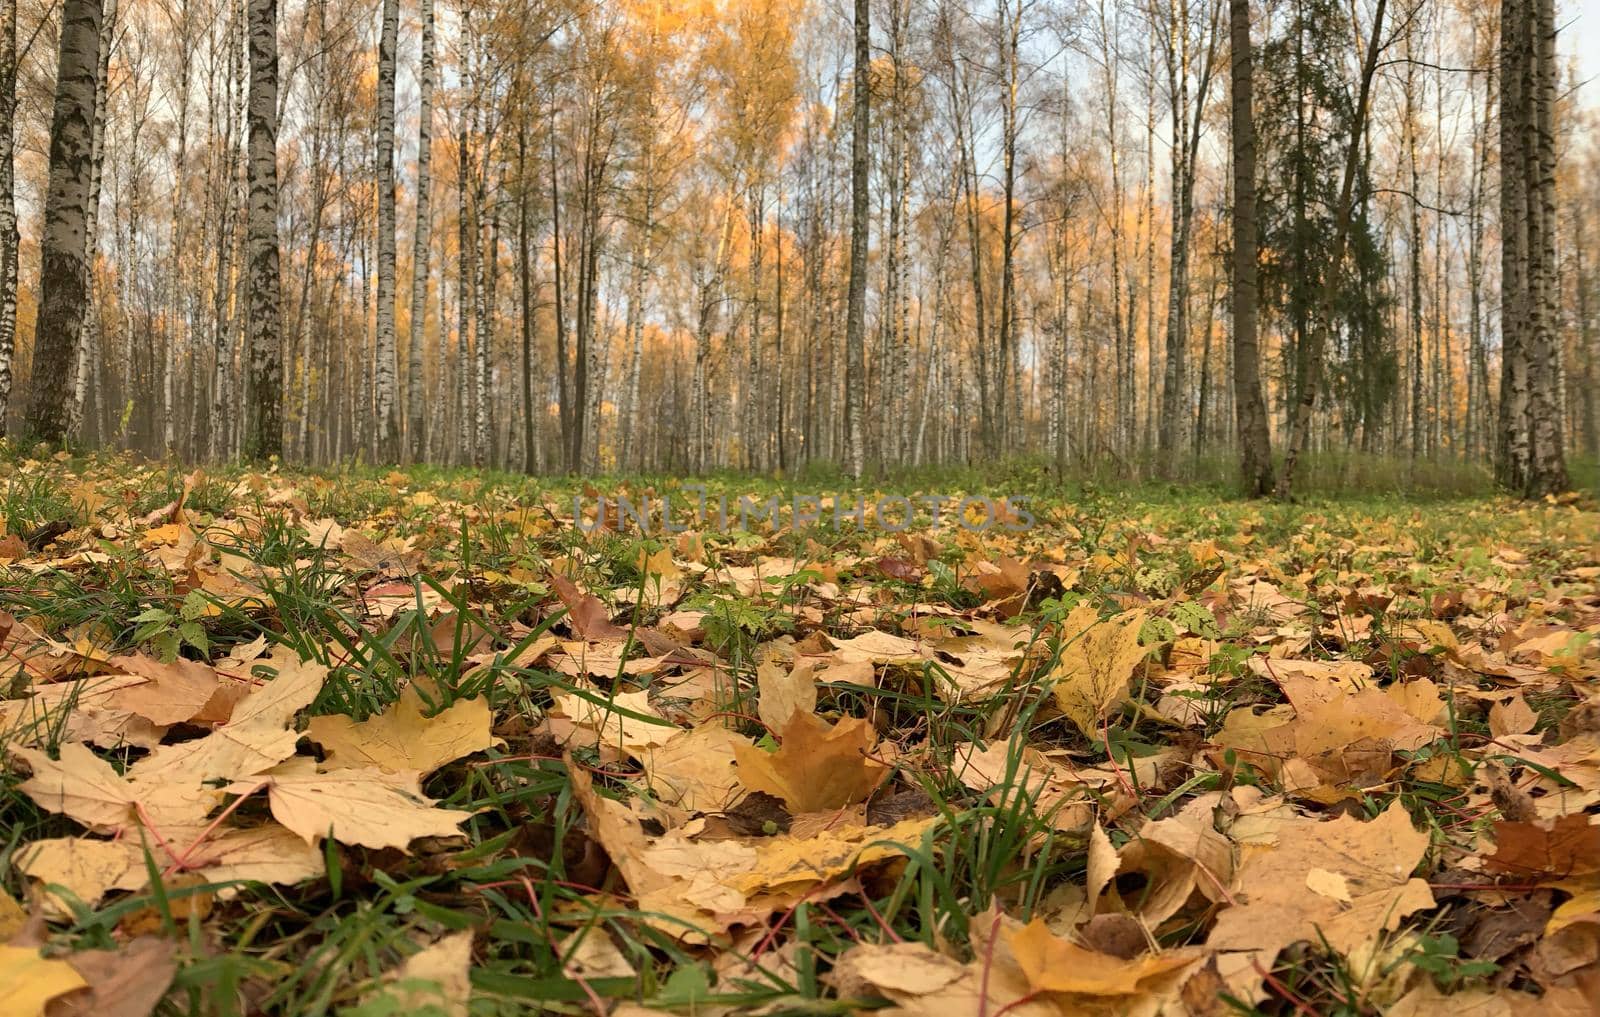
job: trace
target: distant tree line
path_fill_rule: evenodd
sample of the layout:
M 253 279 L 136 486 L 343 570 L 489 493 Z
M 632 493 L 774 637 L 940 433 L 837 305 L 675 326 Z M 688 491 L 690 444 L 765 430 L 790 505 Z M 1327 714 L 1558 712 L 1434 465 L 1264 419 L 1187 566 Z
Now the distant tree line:
M 1600 447 L 1599 145 L 1563 63 L 1554 0 L 1366 0 L 1350 6 L 1324 0 L 854 0 L 851 9 L 785 0 L 370 0 L 0 0 L 0 426 L 20 437 L 206 458 L 458 463 L 537 471 L 753 469 L 772 472 L 832 461 L 859 475 L 885 466 L 1043 456 L 1063 471 L 1108 461 L 1124 472 L 1182 478 L 1219 455 L 1236 458 L 1248 491 L 1291 495 L 1305 455 L 1332 450 L 1492 464 L 1502 485 L 1533 497 L 1567 487 L 1566 458 Z

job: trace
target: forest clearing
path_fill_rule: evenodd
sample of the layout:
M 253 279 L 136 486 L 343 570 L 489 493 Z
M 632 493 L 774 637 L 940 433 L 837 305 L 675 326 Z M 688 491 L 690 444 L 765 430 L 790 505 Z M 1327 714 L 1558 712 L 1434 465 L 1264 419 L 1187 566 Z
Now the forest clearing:
M 902 526 L 892 494 L 862 488 L 823 498 L 816 522 L 761 515 L 719 526 L 716 504 L 793 499 L 774 484 L 620 485 L 612 492 L 469 472 L 202 472 L 66 458 L 11 462 L 0 541 L 0 658 L 7 676 L 3 789 L 5 986 L 22 1013 L 236 1014 L 833 1013 L 887 1006 L 902 1014 L 1525 1013 L 1592 1013 L 1599 970 L 1600 831 L 1587 814 L 1600 795 L 1600 512 L 1565 501 L 1332 499 L 1302 506 L 1220 501 L 1206 495 L 1033 497 L 986 529 L 974 494 L 964 520 Z M 598 509 L 621 496 L 676 500 L 683 532 Z

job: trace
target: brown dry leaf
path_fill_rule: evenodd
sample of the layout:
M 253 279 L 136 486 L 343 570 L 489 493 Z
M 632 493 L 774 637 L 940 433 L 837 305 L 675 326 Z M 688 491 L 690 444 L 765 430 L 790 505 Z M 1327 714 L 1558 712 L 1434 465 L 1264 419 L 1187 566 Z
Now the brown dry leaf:
M 1521 878 L 1562 878 L 1600 873 L 1600 825 L 1592 824 L 1591 817 L 1581 813 L 1573 813 L 1554 820 L 1524 822 L 1508 821 L 1496 822 L 1494 829 L 1496 852 L 1485 859 L 1485 869 L 1492 873 L 1505 873 Z
M 277 884 L 293 884 L 323 873 L 324 855 L 281 826 L 273 825 L 250 829 L 221 828 L 202 839 L 205 827 L 169 828 L 163 833 L 179 851 L 188 850 L 188 869 L 208 882 L 249 881 Z M 18 850 L 17 869 L 39 883 L 61 885 L 87 904 L 96 905 L 112 890 L 140 891 L 148 884 L 147 856 L 138 836 L 129 834 L 116 841 L 87 838 L 60 838 L 35 841 Z M 158 869 L 173 861 L 152 839 L 149 846 Z
M 550 586 L 557 594 L 568 612 L 566 620 L 574 636 L 591 642 L 624 639 L 627 634 L 625 630 L 613 624 L 603 603 L 592 594 L 581 592 L 571 580 L 553 571 L 549 576 Z
M 1144 824 L 1119 854 L 1119 872 L 1144 874 L 1146 883 L 1140 893 L 1129 895 L 1124 905 L 1138 914 L 1148 925 L 1157 926 L 1182 909 L 1197 892 L 1208 906 L 1229 900 L 1236 866 L 1234 845 L 1214 828 L 1214 812 L 1224 796 L 1216 792 L 1190 800 L 1177 815 Z
M 1098 621 L 1098 611 L 1092 603 L 1084 602 L 1074 609 L 1063 623 L 1061 656 L 1051 675 L 1059 708 L 1089 738 L 1094 738 L 1103 718 L 1126 699 L 1131 678 L 1148 651 L 1137 640 L 1146 615 L 1140 610 L 1128 611 L 1103 621 Z
M 1024 654 L 1018 647 L 1028 641 L 1028 628 L 1007 626 L 975 619 L 961 622 L 975 632 L 976 636 L 939 636 L 921 640 L 874 630 L 849 639 L 836 640 L 827 656 L 831 664 L 818 672 L 818 681 L 843 681 L 871 685 L 873 665 L 905 666 L 921 671 L 925 665 L 932 665 L 935 678 L 948 677 L 949 681 L 939 681 L 935 691 L 943 698 L 953 701 L 990 691 L 1010 679 Z
M 1063 1017 L 1088 1011 L 1067 1011 L 1050 998 L 1036 996 L 1003 938 L 991 945 L 988 940 L 1001 926 L 1000 918 L 987 913 L 974 919 L 974 952 L 979 959 L 967 965 L 939 954 L 919 942 L 856 946 L 841 956 L 831 977 L 842 999 L 862 999 L 881 995 L 896 1004 L 895 1017 L 944 1017 L 985 1013 L 1019 1017 Z
M 431 717 L 424 715 L 425 704 L 419 688 L 413 683 L 402 692 L 400 699 L 383 712 L 358 723 L 341 714 L 312 717 L 306 734 L 314 741 L 322 745 L 328 756 L 322 768 L 328 770 L 355 767 L 372 767 L 392 771 L 414 770 L 425 776 L 445 764 L 491 747 L 496 742 L 490 731 L 492 717 L 486 697 L 461 700 Z
M 406 851 L 411 841 L 421 837 L 452 837 L 460 835 L 458 827 L 472 813 L 434 808 L 434 801 L 423 796 L 415 772 L 393 773 L 375 769 L 343 769 L 328 773 L 318 773 L 312 760 L 299 757 L 259 776 L 259 780 L 238 782 L 227 789 L 230 793 L 245 794 L 266 786 L 273 817 L 309 844 L 326 835 L 341 843 L 377 849 L 391 847 Z
M 54 738 L 60 742 L 81 741 L 107 748 L 135 747 L 152 748 L 159 744 L 167 729 L 110 704 L 119 690 L 140 684 L 145 680 L 135 675 L 102 675 L 76 680 L 33 686 L 31 696 L 25 699 L 0 702 L 0 731 L 5 731 L 10 746 L 37 746 Z
M 379 543 L 353 530 L 345 530 L 339 536 L 339 548 L 350 565 L 359 573 L 376 573 L 388 578 L 405 578 L 413 575 L 421 564 L 422 555 L 410 548 L 407 541 L 392 539 Z
M 596 926 L 589 926 L 566 937 L 558 946 L 558 953 L 562 960 L 562 971 L 569 979 L 634 978 L 637 973 L 633 965 L 617 946 L 604 929 Z
M 180 658 L 168 665 L 145 654 L 113 657 L 110 663 L 115 670 L 144 678 L 144 683 L 120 688 L 108 698 L 108 706 L 144 717 L 156 725 L 168 725 L 189 721 L 198 716 L 218 693 L 220 685 L 216 672 L 209 666 Z
M 691 730 L 678 732 L 662 746 L 642 751 L 638 757 L 645 770 L 647 785 L 664 803 L 696 812 L 724 811 L 733 805 L 742 792 L 735 756 L 736 746 L 743 741 L 727 729 L 711 725 L 704 725 Z
M 588 818 L 588 834 L 603 847 L 635 895 L 642 895 L 651 890 L 670 886 L 673 881 L 650 868 L 641 860 L 652 841 L 641 829 L 637 820 L 624 804 L 602 795 L 594 789 L 591 775 L 568 756 L 567 766 L 574 799 L 579 803 Z
M 1198 951 L 1182 950 L 1125 959 L 1091 950 L 1054 935 L 1042 920 L 1036 919 L 1022 929 L 1004 934 L 1012 953 L 1034 991 L 1068 993 L 1097 996 L 1137 995 L 1149 991 L 1148 982 L 1190 964 L 1199 956 Z
M 148 1017 L 164 996 L 177 970 L 173 941 L 151 936 L 135 938 L 117 950 L 85 950 L 70 955 L 67 960 L 88 984 L 88 991 L 62 997 L 52 1002 L 47 1009 L 47 1017 Z
M 5 1000 L 6 1012 L 13 1017 L 43 1017 L 50 1001 L 86 986 L 83 978 L 67 961 L 45 958 L 37 948 L 0 944 L 0 999 Z
M 69 816 L 90 829 L 111 833 L 129 827 L 137 816 L 159 828 L 200 823 L 221 802 L 221 793 L 206 782 L 247 777 L 263 771 L 294 754 L 297 736 L 292 726 L 295 714 L 314 699 L 327 675 L 325 666 L 297 660 L 289 651 L 281 650 L 273 656 L 278 676 L 239 701 L 229 722 L 198 740 L 160 746 L 121 775 L 80 743 L 64 744 L 56 761 L 37 749 L 17 748 L 12 752 L 28 763 L 34 775 L 20 786 L 43 807 Z
M 838 959 L 832 977 L 843 1000 L 859 999 L 881 994 L 902 1005 L 909 998 L 928 997 L 965 978 L 968 973 L 966 965 L 935 952 L 918 941 L 882 945 L 864 944 L 854 947 Z
M 887 828 L 839 824 L 809 837 L 782 835 L 737 841 L 696 841 L 683 828 L 655 838 L 645 834 L 633 812 L 620 802 L 599 795 L 587 770 L 568 762 L 573 795 L 588 816 L 588 834 L 604 848 L 638 902 L 639 911 L 672 917 L 657 924 L 679 937 L 688 930 L 700 930 L 700 937 L 724 931 L 732 924 L 755 924 L 799 901 L 823 885 L 884 860 L 903 856 L 901 845 L 916 845 L 935 820 L 930 818 L 907 819 Z
M 13 748 L 11 753 L 24 761 L 33 774 L 18 787 L 44 809 L 66 815 L 89 829 L 115 830 L 133 821 L 132 794 L 127 782 L 104 760 L 97 756 L 82 743 L 68 743 L 60 746 L 59 759 L 52 760 L 43 749 Z
M 590 688 L 588 696 L 562 692 L 554 693 L 553 698 L 559 711 L 579 727 L 593 731 L 598 744 L 621 748 L 634 755 L 663 747 L 681 733 L 681 729 L 667 722 L 650 702 L 648 692 L 616 692 L 608 697 L 606 693 Z M 652 722 L 641 717 L 656 717 L 660 722 Z
M 237 702 L 228 721 L 201 739 L 162 746 L 129 769 L 126 776 L 132 783 L 146 787 L 168 784 L 195 785 L 205 781 L 237 780 L 263 772 L 293 755 L 298 736 L 292 725 L 296 714 L 315 699 L 326 679 L 328 668 L 313 661 L 300 661 L 288 647 L 278 647 L 268 661 L 277 675 Z
M 832 725 L 814 714 L 794 714 L 781 730 L 781 746 L 770 754 L 750 745 L 735 745 L 740 778 L 746 787 L 782 798 L 794 814 L 838 808 L 865 800 L 890 772 L 888 766 L 868 756 L 877 740 L 872 724 L 858 718 L 845 718 Z
M 1433 898 L 1425 880 L 1411 878 L 1412 871 L 1427 853 L 1429 834 L 1416 829 L 1398 799 L 1376 818 L 1366 823 L 1345 814 L 1328 822 L 1302 817 L 1268 818 L 1259 828 L 1237 871 L 1235 903 L 1220 913 L 1206 945 L 1221 950 L 1255 952 L 1266 966 L 1282 948 L 1299 941 L 1317 941 L 1322 936 L 1334 950 L 1346 954 L 1382 930 L 1393 930 L 1409 913 L 1433 906 Z M 1335 874 L 1342 879 L 1349 898 L 1348 902 L 1318 891 L 1313 885 L 1327 887 Z
M 1496 737 L 1511 734 L 1521 734 L 1532 731 L 1538 719 L 1537 715 L 1526 702 L 1520 693 L 1514 693 L 1509 699 L 1496 703 L 1490 708 L 1488 720 L 1491 733 Z
M 799 664 L 788 670 L 779 662 L 768 660 L 760 665 L 757 672 L 758 692 L 758 715 L 763 724 L 772 732 L 781 731 L 794 714 L 814 714 L 818 695 L 814 664 L 809 662 Z
M 1431 979 L 1426 979 L 1386 1010 L 1387 1017 L 1513 1017 L 1538 1011 L 1540 1000 L 1532 995 L 1507 988 L 1489 989 L 1467 989 L 1447 994 L 1439 991 Z
M 1387 689 L 1366 687 L 1352 693 L 1339 684 L 1303 677 L 1281 679 L 1280 683 L 1291 704 L 1258 714 L 1242 708 L 1229 712 L 1222 731 L 1214 739 L 1218 745 L 1237 750 L 1244 758 L 1274 774 L 1294 775 L 1287 763 L 1309 766 L 1314 773 L 1313 785 L 1319 780 L 1339 785 L 1375 779 L 1389 768 L 1393 751 L 1413 751 L 1434 741 L 1444 730 L 1434 722 L 1420 720 L 1416 714 L 1435 715 L 1436 689 L 1426 679 Z
M 446 1017 L 467 1017 L 471 993 L 470 974 L 473 933 L 469 930 L 447 935 L 411 955 L 388 978 L 388 982 L 375 994 L 396 1004 L 398 1013 L 416 1012 L 441 1013 Z
M 1090 916 L 1094 913 L 1100 896 L 1120 867 L 1121 858 L 1099 822 L 1095 822 L 1092 829 L 1086 854 L 1086 879 L 1085 894 Z
M 1280 684 L 1297 679 L 1309 679 L 1335 685 L 1350 694 L 1373 683 L 1374 672 L 1372 667 L 1360 661 L 1348 660 L 1331 661 L 1272 658 L 1257 655 L 1249 658 L 1246 663 L 1252 672 Z

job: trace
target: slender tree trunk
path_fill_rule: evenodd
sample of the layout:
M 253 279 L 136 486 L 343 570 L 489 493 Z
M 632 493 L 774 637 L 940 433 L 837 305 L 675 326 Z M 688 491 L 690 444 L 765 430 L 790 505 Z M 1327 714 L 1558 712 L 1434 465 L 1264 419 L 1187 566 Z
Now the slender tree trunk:
M 1010 0 L 1001 0 L 1002 57 L 1005 76 L 1002 92 L 1002 181 L 1005 206 L 1002 215 L 1002 272 L 999 341 L 1000 373 L 997 402 L 1000 409 L 999 432 L 1002 452 L 1009 446 L 1011 428 L 1020 423 L 1020 399 L 1015 330 L 1015 166 L 1016 162 L 1019 44 L 1022 3 L 1018 0 L 1014 12 L 1008 7 Z
M 277 0 L 249 0 L 250 97 L 249 102 L 249 300 L 248 341 L 252 396 L 252 426 L 245 450 L 249 458 L 262 459 L 282 453 L 281 401 L 282 371 L 278 222 L 278 190 L 276 157 L 278 57 L 276 31 Z
M 864 350 L 869 201 L 868 191 L 870 62 L 869 0 L 854 0 L 854 72 L 851 162 L 851 251 L 849 275 L 846 350 L 846 423 L 848 438 L 848 468 L 853 478 L 860 479 L 865 469 L 865 365 Z
M 997 453 L 994 421 L 996 410 L 990 397 L 991 377 L 988 355 L 988 304 L 984 282 L 983 249 L 978 183 L 970 120 L 970 101 L 957 114 L 957 137 L 959 168 L 967 225 L 971 285 L 973 290 L 975 366 L 979 393 L 979 437 L 986 452 Z M 952 56 L 952 74 L 958 73 Z
M 1469 195 L 1467 264 L 1469 295 L 1469 348 L 1466 437 L 1466 449 L 1469 459 L 1475 460 L 1488 444 L 1488 408 L 1487 356 L 1484 337 L 1483 306 L 1484 190 L 1487 172 L 1493 81 L 1493 65 L 1485 70 L 1484 110 L 1481 117 L 1473 109 L 1473 159 Z M 1474 32 L 1474 52 L 1478 48 Z M 1476 106 L 1475 93 L 1470 93 Z
M 432 99 L 434 76 L 434 19 L 433 0 L 421 0 L 421 55 L 419 73 L 419 108 L 416 219 L 413 247 L 410 332 L 408 351 L 406 408 L 407 412 L 406 445 L 409 458 L 417 462 L 427 455 L 429 422 L 424 403 L 424 348 L 431 244 L 430 199 L 431 195 Z
M 473 464 L 481 468 L 491 464 L 493 460 L 489 419 L 491 406 L 490 364 L 494 345 L 499 253 L 499 214 L 497 205 L 488 209 L 487 248 L 477 261 L 479 286 L 477 343 L 475 349 L 475 419 Z M 486 203 L 480 198 L 480 214 Z
M 1557 254 L 1556 154 L 1555 119 L 1556 94 L 1555 21 L 1553 0 L 1529 0 L 1532 5 L 1533 72 L 1531 76 L 1532 124 L 1527 154 L 1530 222 L 1529 259 L 1530 302 L 1533 310 L 1529 343 L 1529 425 L 1532 449 L 1524 495 L 1531 498 L 1562 492 L 1568 487 L 1563 416 L 1560 318 L 1561 300 Z
M 42 240 L 39 309 L 29 386 L 30 396 L 23 431 L 26 437 L 57 444 L 65 437 L 68 420 L 68 381 L 77 342 L 87 310 L 85 239 L 92 168 L 92 119 L 94 115 L 102 7 L 99 0 L 67 0 L 63 6 L 58 69 L 50 141 L 49 175 Z
M 652 256 L 652 243 L 654 228 L 654 197 L 652 167 L 653 152 L 646 152 L 642 200 L 643 212 L 631 267 L 626 328 L 629 344 L 628 366 L 624 389 L 619 466 L 626 469 L 635 467 L 636 435 L 643 353 L 644 309 L 645 284 Z
M 19 237 L 15 204 L 14 167 L 14 147 L 17 69 L 17 0 L 0 0 L 0 438 L 7 433 L 16 331 Z
M 1258 243 L 1255 183 L 1256 148 L 1253 111 L 1253 73 L 1249 0 L 1229 0 L 1232 53 L 1232 144 L 1234 189 L 1232 273 L 1232 317 L 1233 383 L 1242 479 L 1245 492 L 1254 498 L 1266 495 L 1273 488 L 1273 467 L 1266 405 L 1261 381 L 1257 324 L 1258 280 Z
M 718 243 L 714 257 L 711 276 L 701 287 L 696 333 L 696 343 L 693 373 L 692 440 L 692 465 L 696 473 L 703 473 L 712 466 L 712 411 L 709 387 L 711 342 L 724 296 L 723 291 L 730 256 L 734 225 L 733 214 L 735 192 L 730 185 L 722 199 L 723 218 L 718 230 Z
M 377 279 L 375 339 L 375 422 L 377 455 L 382 462 L 398 459 L 398 422 L 396 412 L 396 366 L 395 289 L 396 255 L 395 194 L 396 185 L 394 160 L 396 70 L 395 63 L 398 40 L 399 0 L 383 0 L 378 58 L 377 99 Z
M 471 340 L 474 317 L 473 310 L 475 275 L 474 265 L 477 242 L 469 199 L 468 182 L 471 171 L 470 138 L 466 118 L 463 114 L 457 141 L 458 155 L 457 189 L 458 209 L 457 352 L 454 366 L 456 426 L 451 461 L 458 464 L 471 461 L 472 415 L 470 380 L 473 373 Z
M 1600 283 L 1600 274 L 1595 274 L 1593 262 L 1585 262 L 1589 251 L 1591 219 L 1588 211 L 1581 208 L 1576 213 L 1573 247 L 1576 259 L 1576 279 L 1579 350 L 1584 363 L 1585 384 L 1581 396 L 1581 427 L 1583 451 L 1592 458 L 1600 453 L 1600 370 L 1600 328 L 1596 327 L 1596 311 L 1591 290 Z
M 91 364 L 97 357 L 98 325 L 95 306 L 95 257 L 98 246 L 99 207 L 102 189 L 104 160 L 104 142 L 109 94 L 109 60 L 117 12 L 117 0 L 105 0 L 100 31 L 94 115 L 91 131 L 91 179 L 86 208 L 84 243 L 85 289 L 85 314 L 77 340 L 72 377 L 72 391 L 68 408 L 68 434 L 74 442 L 82 443 L 86 437 L 83 433 L 84 411 L 92 369 Z M 165 442 L 163 448 L 165 455 L 172 452 L 172 407 L 171 392 L 172 372 L 167 371 L 163 381 L 164 397 L 162 405 Z
M 1412 40 L 1409 28 L 1406 39 L 1403 118 L 1402 131 L 1410 182 L 1408 250 L 1408 312 L 1410 347 L 1410 431 L 1408 452 L 1413 459 L 1422 452 L 1425 409 L 1423 399 L 1423 323 L 1421 254 L 1422 238 L 1420 208 L 1420 177 L 1417 154 L 1415 63 L 1411 58 Z
M 520 295 L 521 359 L 523 470 L 530 475 L 537 470 L 537 454 L 536 407 L 534 389 L 534 318 L 532 268 L 531 182 L 528 178 L 527 124 L 519 124 L 517 142 L 518 218 L 517 251 Z
M 1528 375 L 1529 320 L 1534 310 L 1529 302 L 1528 267 L 1529 260 L 1528 191 L 1525 180 L 1527 120 L 1531 119 L 1531 0 L 1503 0 L 1501 10 L 1500 68 L 1501 72 L 1500 131 L 1501 186 L 1500 190 L 1502 347 L 1496 473 L 1499 484 L 1517 491 L 1525 487 L 1529 474 L 1531 451 L 1527 419 L 1529 402 Z
M 570 458 L 574 425 L 574 412 L 569 374 L 568 336 L 565 313 L 563 258 L 563 239 L 561 223 L 561 203 L 558 182 L 557 138 L 554 103 L 552 99 L 550 117 L 549 142 L 549 181 L 552 217 L 552 248 L 558 394 L 558 407 L 563 468 L 569 472 L 575 470 L 576 464 Z

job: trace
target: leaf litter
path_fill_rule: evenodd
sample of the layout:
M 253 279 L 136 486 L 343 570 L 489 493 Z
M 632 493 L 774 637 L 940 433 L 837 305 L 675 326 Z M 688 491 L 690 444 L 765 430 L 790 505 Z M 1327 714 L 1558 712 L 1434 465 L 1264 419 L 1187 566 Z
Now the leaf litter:
M 127 462 L 17 461 L 34 485 L 75 492 L 50 544 L 7 548 L 0 570 L 0 813 L 7 830 L 0 909 L 0 988 L 16 1013 L 523 1013 L 768 1013 L 890 1007 L 895 1014 L 1513 1013 L 1592 1013 L 1600 981 L 1600 516 L 1578 502 L 1264 505 L 1051 498 L 1030 531 L 773 529 L 665 534 L 576 525 L 571 491 L 463 474 L 172 473 Z M 6 529 L 44 523 L 12 497 Z

